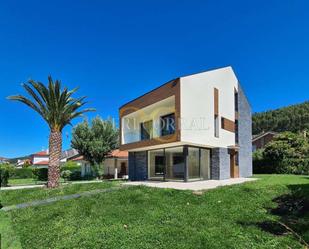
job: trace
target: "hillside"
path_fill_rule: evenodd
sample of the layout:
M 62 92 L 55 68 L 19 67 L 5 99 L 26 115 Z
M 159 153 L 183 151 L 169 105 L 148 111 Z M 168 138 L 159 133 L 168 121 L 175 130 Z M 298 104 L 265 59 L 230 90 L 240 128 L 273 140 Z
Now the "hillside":
M 277 109 L 253 114 L 252 120 L 253 122 L 253 135 L 259 134 L 264 131 L 274 131 L 278 132 L 289 131 L 295 132 L 302 131 L 306 129 L 309 130 L 309 101 L 306 102 Z

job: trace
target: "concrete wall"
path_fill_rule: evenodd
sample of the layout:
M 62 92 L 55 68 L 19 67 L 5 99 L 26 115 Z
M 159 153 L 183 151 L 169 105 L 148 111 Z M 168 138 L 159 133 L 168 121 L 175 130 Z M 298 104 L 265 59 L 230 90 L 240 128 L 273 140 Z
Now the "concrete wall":
M 115 173 L 115 158 L 109 158 L 105 160 L 104 163 L 103 169 L 104 175 L 114 175 Z M 121 172 L 121 164 L 124 163 L 126 164 L 126 168 L 128 168 L 128 159 L 122 159 L 118 158 L 116 164 L 117 164 L 118 174 Z M 127 172 L 128 174 L 128 169 Z
M 238 90 L 238 81 L 231 67 L 223 68 L 180 78 L 181 84 L 181 141 L 191 143 L 215 147 L 227 148 L 227 146 L 235 145 L 235 133 L 222 129 L 221 128 L 221 116 L 233 121 L 235 120 L 235 112 L 234 89 Z M 214 136 L 214 88 L 219 89 L 219 138 Z
M 251 108 L 249 103 L 240 85 L 239 84 L 238 97 L 239 119 L 239 148 L 240 146 L 239 153 L 239 177 L 247 177 L 252 176 L 252 125 Z

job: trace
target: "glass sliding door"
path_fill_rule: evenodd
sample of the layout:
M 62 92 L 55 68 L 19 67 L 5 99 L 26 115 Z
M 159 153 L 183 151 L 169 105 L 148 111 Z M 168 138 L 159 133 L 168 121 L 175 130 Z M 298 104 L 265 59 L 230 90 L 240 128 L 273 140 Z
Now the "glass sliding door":
M 165 173 L 165 179 L 170 180 L 184 180 L 185 170 L 185 160 L 183 151 L 183 147 L 176 147 L 172 148 L 166 148 L 165 151 L 166 168 Z
M 148 152 L 148 165 L 149 179 L 158 180 L 162 180 L 164 179 L 165 161 L 164 150 L 162 149 L 158 150 L 153 150 Z
M 198 180 L 201 178 L 200 175 L 200 148 L 190 147 L 188 149 L 188 179 L 191 180 Z
M 201 179 L 205 180 L 209 180 L 211 178 L 210 173 L 210 150 L 201 148 L 200 151 L 200 167 Z

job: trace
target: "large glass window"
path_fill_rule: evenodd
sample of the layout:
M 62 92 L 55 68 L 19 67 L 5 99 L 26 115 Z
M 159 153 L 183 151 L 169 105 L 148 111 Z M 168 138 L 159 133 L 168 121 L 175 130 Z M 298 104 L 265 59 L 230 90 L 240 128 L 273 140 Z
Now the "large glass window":
M 211 178 L 210 175 L 210 150 L 206 149 L 200 149 L 200 167 L 201 177 L 203 180 L 207 180 Z
M 144 122 L 140 124 L 141 138 L 141 140 L 148 140 L 152 138 L 153 124 L 152 120 L 150 120 L 145 122 Z
M 218 138 L 219 138 L 219 119 L 218 115 L 214 115 L 214 136 Z
M 200 177 L 200 153 L 200 148 L 190 147 L 188 149 L 188 178 L 191 179 L 199 179 Z
M 173 148 L 169 148 L 165 149 L 166 167 L 165 178 L 168 179 L 173 179 L 178 180 L 176 179 L 183 180 L 184 178 L 184 170 L 185 162 L 183 152 L 183 147 L 175 147 Z
M 163 136 L 173 134 L 175 133 L 175 114 L 173 113 L 161 117 L 160 119 L 161 123 L 161 136 Z
M 162 178 L 163 180 L 165 165 L 165 161 L 164 150 L 162 149 L 158 150 L 153 150 L 148 152 L 149 173 L 149 178 Z

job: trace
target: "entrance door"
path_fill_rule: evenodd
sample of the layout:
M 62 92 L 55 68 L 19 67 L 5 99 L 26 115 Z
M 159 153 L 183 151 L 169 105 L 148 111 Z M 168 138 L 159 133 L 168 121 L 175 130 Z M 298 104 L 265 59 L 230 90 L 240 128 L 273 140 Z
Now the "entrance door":
M 236 158 L 238 156 L 238 152 L 234 151 L 231 151 L 230 154 L 230 175 L 231 173 L 230 177 L 233 178 L 238 178 L 239 176 L 239 168 L 236 162 L 237 161 Z
M 122 175 L 127 175 L 126 168 L 126 163 L 125 162 L 121 162 L 121 166 L 120 175 L 121 175 L 124 176 Z

